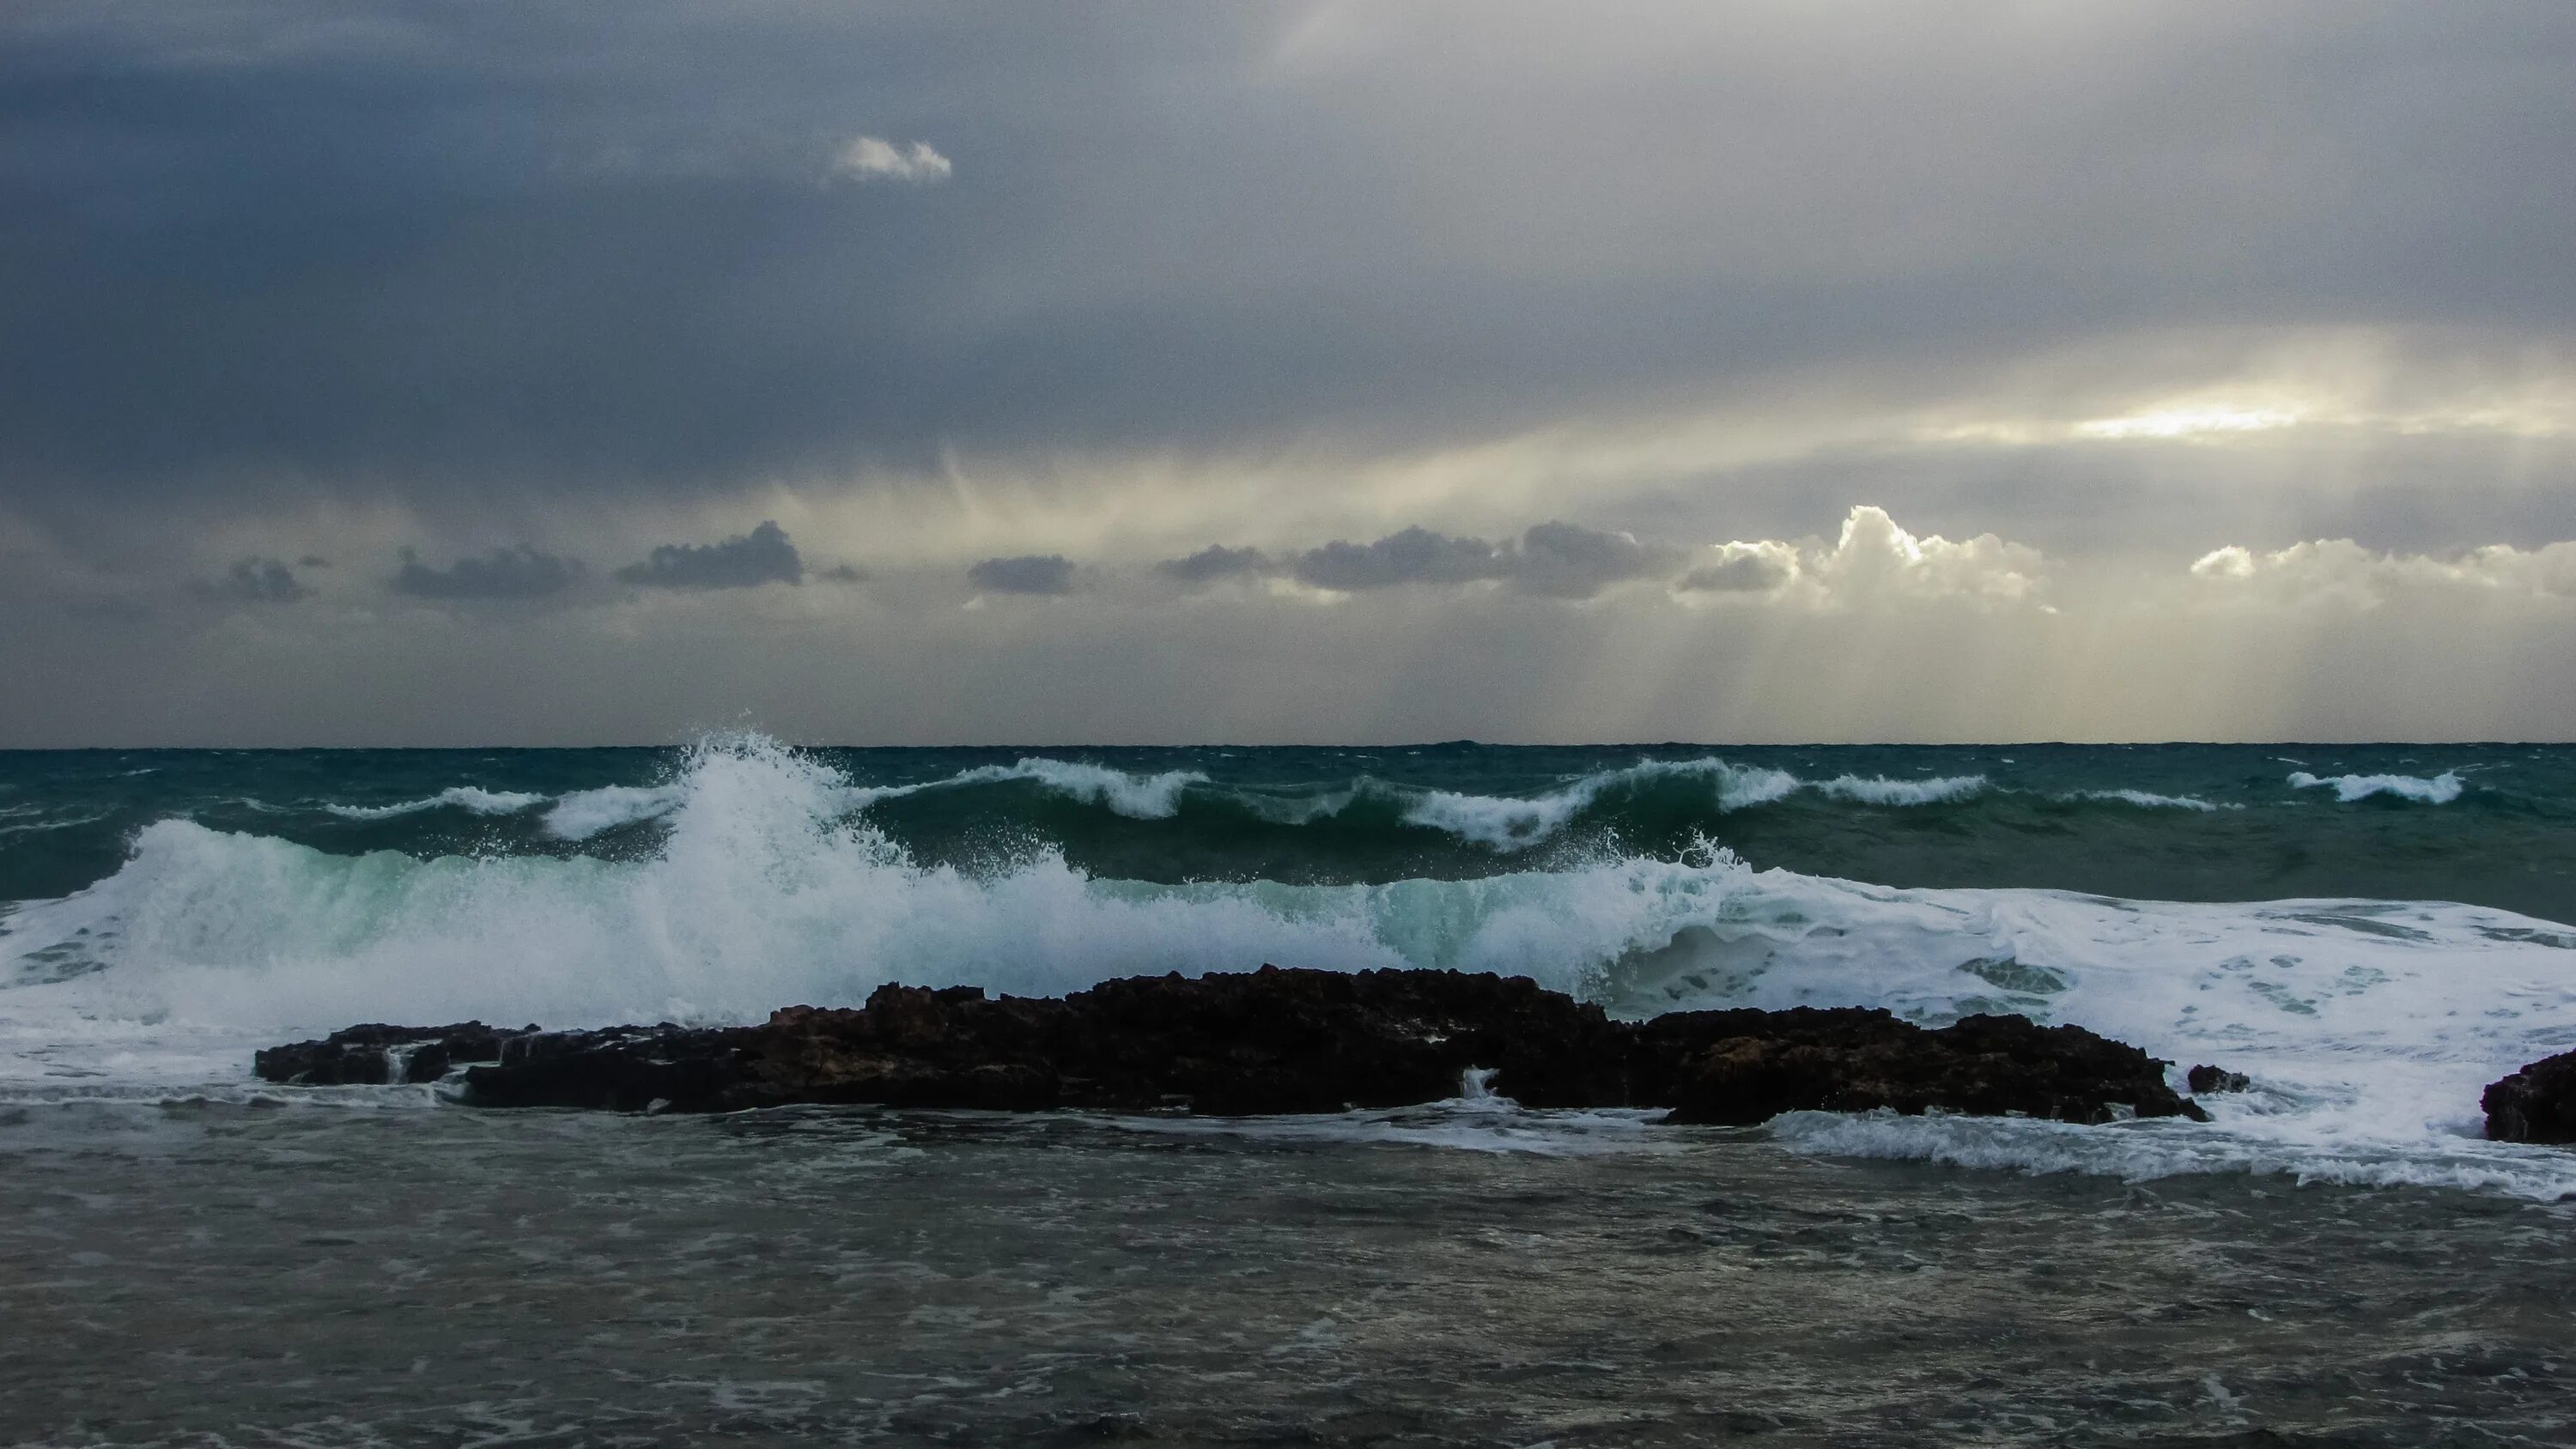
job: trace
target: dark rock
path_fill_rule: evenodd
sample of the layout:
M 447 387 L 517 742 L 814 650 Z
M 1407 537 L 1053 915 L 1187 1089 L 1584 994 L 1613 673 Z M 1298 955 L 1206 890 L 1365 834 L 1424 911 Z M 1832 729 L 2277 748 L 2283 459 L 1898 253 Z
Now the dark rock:
M 1924 1029 L 1880 1009 L 1795 1009 L 1777 1012 L 1749 1010 L 1668 1014 L 1639 1027 L 1641 1088 L 1653 1102 L 1673 1104 L 1673 1121 L 1747 1126 L 1789 1110 L 1856 1111 L 1886 1109 L 1909 1115 L 1936 1109 L 1980 1115 L 2022 1115 L 2099 1124 L 2124 1115 L 2206 1117 L 2204 1111 L 2165 1085 L 2165 1064 L 2140 1050 L 2073 1026 L 2042 1027 L 2019 1016 L 1976 1015 L 1940 1029 Z
M 752 1060 L 746 1048 L 760 1028 L 686 1028 L 667 1024 L 651 1027 L 617 1027 L 591 1031 L 531 1032 L 504 1040 L 497 1062 L 465 1069 L 465 1096 L 476 1105 L 503 1107 L 563 1107 L 620 1111 L 657 1110 L 703 1112 L 796 1099 L 745 1094 Z
M 1252 974 L 1117 979 L 1061 999 L 986 998 L 978 988 L 879 987 L 862 1009 L 784 1008 L 758 1027 L 638 1027 L 510 1035 L 464 1077 L 467 1100 L 483 1105 L 698 1112 L 803 1102 L 1025 1110 L 1191 1111 L 1217 1115 L 1325 1112 L 1409 1105 L 1456 1095 L 1468 1068 L 1491 1069 L 1491 1089 L 1531 1107 L 1664 1106 L 1683 1122 L 1752 1123 L 1792 1109 L 2021 1113 L 2078 1122 L 2202 1113 L 2164 1085 L 2164 1063 L 2081 1029 L 1983 1015 L 1930 1031 L 1874 1009 L 1678 1013 L 1632 1025 L 1524 979 L 1439 971 L 1340 972 L 1265 968 Z M 347 1038 L 351 1054 L 367 1040 L 349 1034 L 261 1056 L 262 1075 Z
M 1254 974 L 1120 979 L 1062 999 L 986 998 L 978 988 L 879 987 L 863 1009 L 783 1008 L 763 1026 L 709 1031 L 669 1027 L 545 1035 L 513 1041 L 499 1064 L 468 1071 L 468 1097 L 479 1104 L 640 1107 L 657 1098 L 684 1112 L 803 1102 L 1023 1110 L 1074 1108 L 1147 1112 L 1178 1104 L 1214 1115 L 1321 1112 L 1408 1105 L 1455 1095 L 1468 1067 L 1495 1068 L 1493 1088 L 1535 1107 L 1626 1102 L 1625 1033 L 1600 1011 L 1522 979 L 1432 971 L 1337 972 L 1267 968 Z
M 259 1050 L 254 1057 L 254 1074 L 264 1080 L 305 1085 L 380 1085 L 437 1081 L 460 1063 L 498 1060 L 507 1032 L 475 1021 L 440 1027 L 408 1027 L 367 1023 L 338 1031 L 324 1039 Z
M 2230 1071 L 2214 1065 L 2202 1064 L 2191 1067 L 2187 1074 L 2187 1089 L 2194 1094 L 2227 1093 L 2246 1091 L 2250 1085 L 2250 1079 L 2243 1073 Z
M 2482 1099 L 2487 1135 L 2492 1140 L 2547 1144 L 2576 1144 L 2576 1050 L 2532 1062 L 2485 1088 Z

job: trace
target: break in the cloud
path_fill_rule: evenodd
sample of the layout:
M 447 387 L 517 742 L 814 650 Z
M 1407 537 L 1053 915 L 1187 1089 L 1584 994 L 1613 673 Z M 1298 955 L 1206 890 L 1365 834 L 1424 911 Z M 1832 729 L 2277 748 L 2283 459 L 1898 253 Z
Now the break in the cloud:
M 0 23 L 0 604 L 4 742 L 230 738 L 651 738 L 743 714 L 818 737 L 1588 737 L 2568 733 L 2576 696 L 2560 567 L 2576 510 L 2576 9 L 2384 3 L 1728 6 L 1639 0 L 1613 26 L 1569 7 L 1305 2 L 1158 8 L 625 4 L 612 22 L 573 0 L 394 8 L 354 25 L 334 0 L 16 0 Z M 406 598 L 510 595 L 552 576 L 494 538 L 533 538 L 638 588 L 584 591 L 588 609 L 374 609 L 346 562 L 417 550 L 389 585 Z M 967 586 L 1072 590 L 1059 608 L 957 609 Z M 806 578 L 815 560 L 867 559 L 869 588 L 763 589 Z
M 711 545 L 667 544 L 655 547 L 646 559 L 616 570 L 618 580 L 645 587 L 688 590 L 748 588 L 775 582 L 799 584 L 805 572 L 800 553 L 784 531 L 775 521 L 764 521 L 745 535 L 732 536 Z
M 933 182 L 947 179 L 954 172 L 951 160 L 923 141 L 901 145 L 873 136 L 861 135 L 850 138 L 835 150 L 829 174 L 834 178 L 853 181 L 885 180 L 911 182 Z
M 210 599 L 247 603 L 293 603 L 309 597 L 313 591 L 299 579 L 287 564 L 274 558 L 254 557 L 238 560 L 222 576 L 209 580 L 199 580 L 194 587 L 197 594 Z
M 1076 567 L 1062 554 L 988 558 L 974 563 L 968 570 L 969 582 L 984 593 L 1027 595 L 1063 595 L 1073 593 L 1076 583 Z
M 400 568 L 388 584 L 393 592 L 424 598 L 446 600 L 522 600 L 549 597 L 563 592 L 578 580 L 583 568 L 577 560 L 541 551 L 529 544 L 496 548 L 483 555 L 462 557 L 444 570 L 422 563 L 410 547 L 402 551 Z

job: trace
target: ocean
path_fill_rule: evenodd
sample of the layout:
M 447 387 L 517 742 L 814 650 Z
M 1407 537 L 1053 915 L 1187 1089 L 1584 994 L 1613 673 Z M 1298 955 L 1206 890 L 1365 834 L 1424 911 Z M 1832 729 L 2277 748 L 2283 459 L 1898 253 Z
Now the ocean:
M 2576 1152 L 2483 1141 L 2479 1088 L 2525 1062 L 2576 1046 L 2576 747 L 2511 745 L 803 749 L 742 733 L 673 749 L 0 753 L 0 1313 L 27 1327 L 0 1344 L 0 1443 L 610 1443 L 694 1438 L 1250 1442 L 2257 1442 L 2564 1442 Z M 855 1005 L 885 981 L 1058 995 L 1116 976 L 1263 965 L 1411 966 L 1526 975 L 1627 1017 L 1714 1006 L 1877 1005 L 1930 1025 L 1986 1010 L 2083 1025 L 2173 1060 L 2247 1072 L 2251 1090 L 2205 1098 L 2210 1125 L 1792 1114 L 1750 1132 L 1660 1127 L 1645 1113 L 1531 1113 L 1474 1093 L 1404 1112 L 1238 1122 L 800 1110 L 691 1120 L 475 1113 L 424 1087 L 296 1089 L 251 1080 L 251 1051 L 358 1022 L 747 1022 L 786 1004 Z

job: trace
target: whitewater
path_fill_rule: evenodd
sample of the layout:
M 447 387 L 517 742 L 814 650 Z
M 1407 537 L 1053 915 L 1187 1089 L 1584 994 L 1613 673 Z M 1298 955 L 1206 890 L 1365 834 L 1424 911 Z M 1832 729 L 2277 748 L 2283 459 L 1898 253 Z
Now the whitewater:
M 2278 1173 L 2294 1180 L 2455 1186 L 2537 1200 L 2576 1194 L 2576 1154 L 2482 1141 L 2478 1088 L 2524 1062 L 2576 1045 L 2576 929 L 2494 906 L 2378 897 L 2169 902 L 2031 887 L 1902 887 L 1756 864 L 1701 834 L 1680 848 L 1646 853 L 1572 828 L 1606 798 L 1683 783 L 1713 822 L 1813 804 L 1879 823 L 2027 795 L 2056 810 L 2222 825 L 2245 802 L 2127 788 L 2037 790 L 2008 783 L 2008 766 L 1907 778 L 1688 758 L 1614 766 L 1519 796 L 1407 787 L 1363 776 L 1304 794 L 1240 787 L 1280 829 L 1311 829 L 1378 791 L 1399 825 L 1428 823 L 1493 861 L 1484 872 L 1353 880 L 1147 879 L 1104 873 L 1043 836 L 941 858 L 891 833 L 883 812 L 928 796 L 1010 784 L 1132 830 L 1175 829 L 1224 766 L 1139 771 L 1031 756 L 897 783 L 859 780 L 826 757 L 746 734 L 702 741 L 660 782 L 553 791 L 457 785 L 380 804 L 314 806 L 356 828 L 388 828 L 447 811 L 491 829 L 517 818 L 561 843 L 646 827 L 656 833 L 620 853 L 520 849 L 343 851 L 174 815 L 135 828 L 113 868 L 82 889 L 14 904 L 0 922 L 0 1095 L 19 1102 L 255 1096 L 245 1068 L 254 1048 L 366 1020 L 595 1026 L 630 1021 L 739 1022 L 793 1003 L 853 1005 L 890 980 L 1053 996 L 1121 975 L 1246 969 L 1264 963 L 1346 970 L 1408 965 L 1528 976 L 1629 1017 L 1720 1006 L 1877 1005 L 1930 1025 L 1982 1010 L 2081 1024 L 2187 1066 L 2209 1061 L 2251 1074 L 2251 1092 L 2207 1098 L 2215 1124 L 2137 1123 L 2095 1130 L 2017 1121 L 1790 1116 L 1769 1130 L 1800 1150 L 2146 1180 L 2198 1173 Z M 2420 792 L 2357 785 L 2325 810 L 2461 810 L 2456 774 Z M 2295 802 L 2327 794 L 2271 773 Z

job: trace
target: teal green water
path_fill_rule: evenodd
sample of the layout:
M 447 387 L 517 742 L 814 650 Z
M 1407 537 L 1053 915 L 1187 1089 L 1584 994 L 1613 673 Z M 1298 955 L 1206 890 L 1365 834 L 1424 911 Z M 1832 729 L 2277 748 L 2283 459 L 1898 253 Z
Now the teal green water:
M 1613 855 L 1673 857 L 1701 840 L 1726 845 L 1753 865 L 1907 887 L 2045 887 L 2129 898 L 2216 901 L 2322 896 L 2467 902 L 2576 922 L 2576 747 L 2527 745 L 1834 747 L 1503 747 L 1458 743 L 1374 748 L 832 749 L 813 752 L 856 786 L 850 807 L 923 862 L 985 863 L 1051 848 L 1088 875 L 1152 881 L 1263 879 L 1302 884 L 1472 877 Z M 0 901 L 61 897 L 115 873 L 143 827 L 172 818 L 345 855 L 390 849 L 420 857 L 507 854 L 635 858 L 657 849 L 683 750 L 13 752 L 0 755 Z

